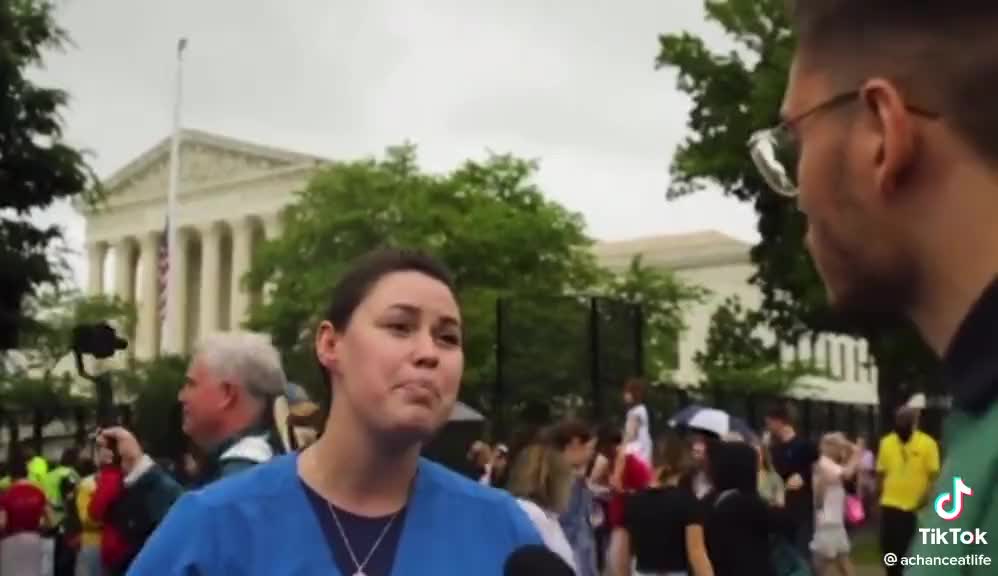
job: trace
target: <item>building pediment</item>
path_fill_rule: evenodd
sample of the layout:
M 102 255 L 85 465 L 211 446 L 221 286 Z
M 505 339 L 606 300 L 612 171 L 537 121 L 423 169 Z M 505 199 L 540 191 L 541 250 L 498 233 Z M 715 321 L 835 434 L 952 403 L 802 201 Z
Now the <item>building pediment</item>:
M 318 157 L 259 145 L 193 130 L 184 130 L 181 135 L 180 154 L 180 196 L 213 185 L 265 176 L 274 172 L 299 166 L 323 164 L 329 161 Z M 168 137 L 102 181 L 110 207 L 121 207 L 133 204 L 164 201 L 168 191 L 171 139 Z

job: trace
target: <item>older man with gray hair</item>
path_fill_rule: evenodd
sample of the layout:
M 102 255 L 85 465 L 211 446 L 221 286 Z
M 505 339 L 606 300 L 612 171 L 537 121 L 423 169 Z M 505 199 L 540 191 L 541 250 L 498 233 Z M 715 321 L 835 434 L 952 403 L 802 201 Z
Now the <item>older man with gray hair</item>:
M 248 332 L 226 332 L 206 336 L 197 344 L 178 397 L 183 409 L 183 431 L 201 451 L 203 456 L 196 484 L 202 486 L 269 460 L 275 455 L 279 440 L 273 437 L 272 408 L 274 400 L 286 392 L 287 382 L 279 354 L 266 335 Z M 125 491 L 119 506 L 125 516 L 120 523 L 130 527 L 132 533 L 129 538 L 138 549 L 182 492 L 181 487 L 143 451 L 135 437 L 122 427 L 102 431 L 103 439 L 113 438 L 125 477 Z

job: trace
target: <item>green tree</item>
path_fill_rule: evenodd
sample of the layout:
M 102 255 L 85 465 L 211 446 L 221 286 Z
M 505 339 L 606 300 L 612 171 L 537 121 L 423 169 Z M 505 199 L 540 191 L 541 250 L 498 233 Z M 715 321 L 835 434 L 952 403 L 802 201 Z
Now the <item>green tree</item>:
M 53 16 L 53 3 L 43 0 L 12 0 L 0 2 L 0 191 L 0 288 L 0 350 L 17 346 L 18 329 L 31 316 L 23 314 L 22 305 L 26 297 L 37 293 L 38 288 L 57 284 L 66 272 L 62 229 L 57 225 L 42 227 L 28 218 L 32 212 L 49 207 L 54 201 L 88 193 L 95 181 L 80 152 L 62 142 L 62 122 L 60 115 L 68 96 L 60 90 L 38 86 L 29 77 L 28 70 L 42 65 L 42 50 L 61 48 L 67 37 L 56 25 Z
M 693 100 L 688 124 L 692 131 L 673 156 L 671 198 L 718 186 L 727 194 L 746 202 L 752 202 L 759 216 L 758 228 L 762 239 L 750 252 L 758 271 L 753 281 L 762 291 L 765 320 L 783 341 L 794 342 L 804 334 L 818 332 L 836 332 L 867 337 L 878 365 L 880 377 L 879 394 L 882 406 L 893 406 L 913 391 L 933 385 L 936 361 L 908 326 L 864 325 L 843 318 L 829 309 L 822 283 L 801 242 L 807 225 L 794 203 L 772 194 L 758 175 L 749 158 L 746 144 L 753 131 L 777 124 L 794 42 L 783 0 L 705 0 L 708 20 L 719 27 L 733 44 L 727 51 L 711 51 L 704 39 L 687 32 L 661 36 L 657 66 L 677 71 L 679 88 Z
M 133 306 L 113 297 L 90 297 L 71 292 L 47 292 L 27 302 L 26 310 L 34 319 L 21 337 L 23 346 L 20 350 L 4 352 L 4 371 L 0 391 L 0 405 L 24 408 L 45 407 L 63 407 L 87 402 L 81 397 L 70 397 L 71 385 L 77 381 L 76 369 L 71 357 L 72 333 L 75 325 L 107 321 L 117 325 L 121 331 L 130 330 L 136 320 Z
M 587 394 L 590 297 L 597 296 L 645 305 L 650 309 L 647 334 L 657 347 L 648 364 L 659 372 L 682 325 L 679 302 L 696 293 L 667 274 L 650 271 L 637 262 L 619 279 L 597 265 L 581 217 L 544 198 L 533 181 L 536 163 L 507 155 L 491 155 L 483 161 L 468 161 L 447 174 L 433 175 L 420 171 L 412 145 L 389 149 L 384 158 L 337 164 L 316 175 L 283 216 L 285 235 L 260 247 L 247 280 L 251 288 L 271 290 L 269 302 L 251 310 L 251 327 L 270 332 L 283 352 L 289 377 L 308 387 L 319 398 L 325 396 L 312 350 L 311 333 L 329 297 L 329 288 L 349 261 L 380 244 L 423 248 L 441 258 L 454 273 L 465 322 L 466 370 L 462 398 L 482 408 L 490 409 L 491 388 L 496 379 L 497 303 L 501 299 L 503 376 L 512 403 Z M 622 326 L 625 319 L 612 317 L 606 306 L 600 324 Z M 609 337 L 602 340 L 611 347 L 619 343 Z
M 133 399 L 132 410 L 134 432 L 146 451 L 157 457 L 167 456 L 172 457 L 178 456 L 185 444 L 185 438 L 182 432 L 178 396 L 180 389 L 184 383 L 189 359 L 181 356 L 163 356 L 155 359 L 136 363 L 127 374 L 119 374 L 118 379 Z
M 814 372 L 810 367 L 794 363 L 786 365 L 781 362 L 779 346 L 772 338 L 767 338 L 763 330 L 766 325 L 764 313 L 756 309 L 746 309 L 737 297 L 730 297 L 719 306 L 711 317 L 705 349 L 695 355 L 694 359 L 703 376 L 701 388 L 708 391 L 758 392 L 764 394 L 781 394 L 796 386 L 798 377 Z
M 290 376 L 321 395 L 310 334 L 328 300 L 330 286 L 351 260 L 377 246 L 392 245 L 422 248 L 442 258 L 454 273 L 465 320 L 466 374 L 464 392 L 467 399 L 481 406 L 495 371 L 494 355 L 496 298 L 502 297 L 523 301 L 564 292 L 582 292 L 600 277 L 581 218 L 546 199 L 532 181 L 535 163 L 505 155 L 493 155 L 482 161 L 468 161 L 449 174 L 433 175 L 420 171 L 412 145 L 389 149 L 384 158 L 337 164 L 315 176 L 284 215 L 284 236 L 266 244 L 257 253 L 247 282 L 258 290 L 268 285 L 272 295 L 268 303 L 252 309 L 250 326 L 268 331 L 285 354 Z
M 645 351 L 643 373 L 656 381 L 667 377 L 668 373 L 678 368 L 680 336 L 686 329 L 685 315 L 690 305 L 703 302 L 709 293 L 705 288 L 686 284 L 669 271 L 644 265 L 641 254 L 633 258 L 625 273 L 613 275 L 605 291 L 611 298 L 641 306 L 643 316 L 643 335 Z

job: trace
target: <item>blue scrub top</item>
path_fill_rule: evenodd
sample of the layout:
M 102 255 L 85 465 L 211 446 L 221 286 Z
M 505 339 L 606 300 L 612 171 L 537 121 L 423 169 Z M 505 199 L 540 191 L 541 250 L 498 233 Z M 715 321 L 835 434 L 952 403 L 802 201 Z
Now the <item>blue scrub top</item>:
M 140 576 L 241 575 L 341 575 L 322 524 L 297 473 L 297 454 L 289 454 L 181 497 L 147 543 L 127 573 Z M 542 544 L 538 532 L 510 495 L 473 482 L 425 458 L 420 463 L 413 491 L 407 506 L 392 569 L 392 576 L 501 576 L 504 562 L 511 552 L 520 546 Z

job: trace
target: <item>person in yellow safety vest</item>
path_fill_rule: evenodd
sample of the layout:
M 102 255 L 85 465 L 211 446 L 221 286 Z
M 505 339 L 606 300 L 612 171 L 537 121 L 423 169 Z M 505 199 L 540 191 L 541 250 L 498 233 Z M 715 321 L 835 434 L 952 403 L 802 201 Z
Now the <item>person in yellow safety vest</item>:
M 32 447 L 26 442 L 22 444 L 24 452 L 27 456 L 28 460 L 28 480 L 44 490 L 45 480 L 49 468 L 48 463 L 42 456 L 38 455 Z
M 79 475 L 76 469 L 78 465 L 78 450 L 74 448 L 66 448 L 62 454 L 59 465 L 47 472 L 43 481 L 42 486 L 53 512 L 53 520 L 57 525 L 61 522 L 65 512 L 64 507 L 64 500 L 79 481 Z

